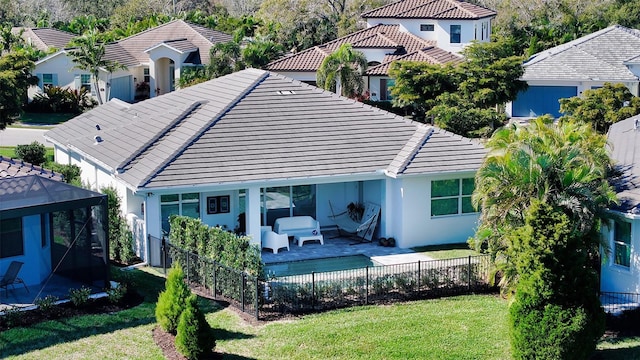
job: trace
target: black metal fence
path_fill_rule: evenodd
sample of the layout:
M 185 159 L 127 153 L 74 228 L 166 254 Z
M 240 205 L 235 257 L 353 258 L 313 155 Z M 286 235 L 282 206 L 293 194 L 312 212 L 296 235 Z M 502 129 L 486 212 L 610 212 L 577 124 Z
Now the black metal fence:
M 632 310 L 640 307 L 640 294 L 636 293 L 629 293 L 607 292 L 600 292 L 600 300 L 603 308 L 606 313 L 613 315 L 618 315 L 622 314 L 625 310 Z
M 194 254 L 163 241 L 161 246 L 162 266 L 166 269 L 172 261 L 179 261 L 189 284 L 202 287 L 208 291 L 217 299 L 226 300 L 233 306 L 260 319 L 273 319 L 288 314 L 306 313 L 346 307 L 378 303 L 385 303 L 475 293 L 495 291 L 489 280 L 491 272 L 490 257 L 485 255 L 443 260 L 423 261 L 396 265 L 374 266 L 358 269 L 327 272 L 316 272 L 308 274 L 273 278 L 264 280 L 237 270 L 221 265 L 210 259 Z

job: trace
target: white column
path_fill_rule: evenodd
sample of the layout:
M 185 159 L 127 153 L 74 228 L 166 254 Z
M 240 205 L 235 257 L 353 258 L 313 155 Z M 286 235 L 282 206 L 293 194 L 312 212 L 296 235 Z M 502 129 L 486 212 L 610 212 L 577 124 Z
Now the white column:
M 149 80 L 150 92 L 150 96 L 151 98 L 157 96 L 155 89 L 156 89 L 157 85 L 156 86 L 157 82 L 156 64 L 155 60 L 154 60 L 150 58 L 149 68 L 150 82 Z
M 144 202 L 145 211 L 144 215 L 145 223 L 145 234 L 148 234 L 156 238 L 162 239 L 160 203 L 158 195 L 150 194 L 146 198 Z M 149 248 L 145 249 L 143 256 L 143 260 L 146 260 L 151 265 L 156 266 L 161 265 L 160 250 L 160 244 L 153 241 L 149 244 Z
M 260 187 L 252 187 L 247 189 L 246 190 L 246 202 L 245 206 L 246 210 L 246 234 L 252 238 L 251 243 L 259 245 L 261 244 L 261 235 L 260 226 L 261 222 L 260 205 Z

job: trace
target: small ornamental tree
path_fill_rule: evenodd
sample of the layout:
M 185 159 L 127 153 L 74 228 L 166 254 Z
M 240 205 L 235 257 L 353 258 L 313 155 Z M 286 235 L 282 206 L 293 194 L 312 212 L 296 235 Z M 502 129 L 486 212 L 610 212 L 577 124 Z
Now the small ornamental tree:
M 46 159 L 46 149 L 44 145 L 34 140 L 31 144 L 25 145 L 17 145 L 15 150 L 16 156 L 26 162 L 39 166 L 45 163 Z
M 184 274 L 180 265 L 176 261 L 168 273 L 164 291 L 159 294 L 158 300 L 155 311 L 156 319 L 161 328 L 169 333 L 176 334 L 179 318 L 184 309 L 186 298 L 190 295 L 190 291 L 184 280 Z
M 189 359 L 198 359 L 200 356 L 209 352 L 215 347 L 215 339 L 202 311 L 198 307 L 196 295 L 192 294 L 186 300 L 185 308 L 180 317 L 175 340 L 176 348 L 180 353 Z

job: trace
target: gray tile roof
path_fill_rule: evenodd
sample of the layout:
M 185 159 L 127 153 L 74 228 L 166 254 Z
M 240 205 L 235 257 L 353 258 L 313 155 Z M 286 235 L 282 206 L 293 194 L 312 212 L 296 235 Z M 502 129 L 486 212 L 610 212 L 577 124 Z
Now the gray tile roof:
M 347 175 L 380 174 L 384 171 L 392 175 L 436 173 L 446 171 L 475 170 L 481 165 L 484 149 L 480 144 L 427 125 L 420 124 L 277 74 L 255 69 L 249 69 L 131 105 L 120 101 L 111 101 L 56 127 L 45 135 L 50 141 L 75 149 L 110 169 L 119 169 L 118 177 L 135 188 L 154 188 L 258 182 L 281 179 L 301 179 Z M 95 140 L 95 135 L 100 135 L 101 143 Z
M 608 142 L 611 148 L 610 150 L 611 156 L 615 163 L 620 175 L 613 179 L 612 183 L 616 189 L 621 204 L 613 209 L 640 215 L 640 114 L 614 124 L 610 128 L 608 134 Z
M 618 25 L 614 25 L 570 42 L 539 53 L 534 55 L 524 64 L 525 70 L 523 80 L 533 80 L 608 81 L 637 81 L 638 77 L 633 74 L 624 63 L 640 56 L 640 31 L 623 27 Z
M 383 69 L 388 69 L 389 63 L 407 54 L 411 54 L 424 49 L 433 48 L 436 42 L 422 39 L 410 33 L 406 32 L 400 30 L 400 26 L 396 24 L 380 24 L 375 26 L 365 29 L 356 32 L 326 43 L 274 61 L 267 65 L 268 70 L 280 72 L 287 71 L 317 71 L 325 57 L 332 53 L 344 44 L 351 44 L 354 49 L 386 49 L 390 52 L 385 57 L 381 65 L 387 65 Z M 433 61 L 438 61 L 440 57 L 433 57 Z
M 25 41 L 40 50 L 47 51 L 52 48 L 61 49 L 67 47 L 69 43 L 76 35 L 63 31 L 51 28 L 15 28 L 11 30 L 16 33 L 18 33 L 23 29 L 22 37 Z
M 453 0 L 402 0 L 368 11 L 362 14 L 362 18 L 407 18 L 430 19 L 478 19 L 495 16 L 496 12 L 492 10 L 463 1 Z

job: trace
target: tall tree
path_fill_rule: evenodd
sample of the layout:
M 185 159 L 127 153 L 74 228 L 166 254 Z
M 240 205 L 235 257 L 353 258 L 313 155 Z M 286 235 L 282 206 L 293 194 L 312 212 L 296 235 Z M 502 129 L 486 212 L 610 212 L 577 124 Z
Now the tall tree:
M 565 114 L 562 119 L 576 119 L 584 121 L 592 125 L 600 134 L 605 134 L 613 123 L 623 120 L 640 113 L 640 98 L 633 95 L 625 85 L 619 83 L 617 84 L 605 83 L 603 87 L 598 89 L 591 89 L 584 91 L 582 95 L 560 100 L 560 111 Z
M 37 84 L 38 78 L 30 74 L 35 66 L 33 62 L 29 58 L 27 54 L 18 52 L 10 52 L 0 56 L 0 130 L 5 129 L 7 125 L 11 124 L 20 115 L 22 106 L 26 101 L 28 86 Z
M 339 82 L 340 86 L 340 94 L 351 98 L 361 94 L 364 90 L 364 84 L 363 75 L 367 67 L 367 61 L 365 56 L 360 51 L 354 50 L 350 44 L 343 44 L 335 51 L 324 59 L 320 67 L 317 72 L 317 82 L 319 87 L 335 92 Z
M 91 81 L 97 95 L 98 102 L 101 106 L 103 102 L 101 91 L 99 84 L 100 76 L 100 71 L 103 70 L 110 74 L 116 70 L 126 68 L 115 61 L 105 59 L 106 48 L 104 43 L 98 41 L 98 33 L 95 29 L 91 29 L 83 35 L 72 40 L 72 45 L 76 46 L 69 53 L 76 64 L 75 68 L 87 71 L 91 74 Z
M 282 56 L 284 50 L 282 45 L 275 42 L 269 37 L 261 36 L 257 36 L 246 40 L 244 47 L 241 52 L 243 61 L 245 62 L 248 67 L 261 68 L 270 62 Z

